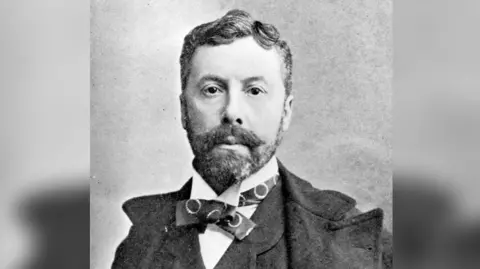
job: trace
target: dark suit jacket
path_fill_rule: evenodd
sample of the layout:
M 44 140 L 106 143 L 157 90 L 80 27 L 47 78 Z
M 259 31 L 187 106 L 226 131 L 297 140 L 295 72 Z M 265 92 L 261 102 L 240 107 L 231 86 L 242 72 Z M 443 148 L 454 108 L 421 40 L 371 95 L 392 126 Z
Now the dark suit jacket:
M 292 174 L 279 162 L 280 181 L 267 197 L 259 206 L 251 218 L 258 226 L 242 241 L 234 240 L 215 268 L 346 268 L 350 269 L 361 268 L 392 268 L 391 236 L 382 229 L 383 212 L 380 208 L 362 214 L 355 207 L 355 200 L 339 192 L 315 189 L 311 184 Z M 140 197 L 131 199 L 122 207 L 133 223 L 127 236 L 117 249 L 112 267 L 116 269 L 179 268 L 205 268 L 199 250 L 198 229 L 191 227 L 175 227 L 175 206 L 177 201 L 190 198 L 191 180 L 178 191 L 166 194 Z

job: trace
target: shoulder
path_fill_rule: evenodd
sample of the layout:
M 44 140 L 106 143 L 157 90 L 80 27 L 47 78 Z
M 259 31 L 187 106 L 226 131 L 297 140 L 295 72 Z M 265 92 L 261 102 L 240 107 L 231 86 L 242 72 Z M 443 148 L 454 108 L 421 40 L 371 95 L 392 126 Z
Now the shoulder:
M 330 220 L 332 224 L 334 223 L 339 227 L 354 226 L 360 223 L 371 222 L 378 226 L 383 226 L 384 211 L 380 208 L 368 208 L 368 210 L 359 207 L 355 199 L 348 195 L 340 191 L 328 189 L 323 190 L 315 188 L 308 182 L 302 179 L 297 178 L 297 180 L 301 186 L 301 194 L 297 199 L 298 203 L 303 207 L 312 213 L 320 217 Z
M 152 224 L 164 221 L 168 221 L 172 216 L 172 211 L 177 201 L 185 199 L 190 195 L 191 185 L 191 178 L 187 183 L 182 186 L 182 188 L 176 191 L 162 194 L 148 195 L 131 198 L 123 203 L 122 208 L 133 224 L 142 224 L 146 222 L 152 222 Z
M 170 223 L 174 217 L 174 209 L 177 201 L 182 198 L 179 190 L 175 192 L 173 192 L 162 194 L 142 196 L 132 198 L 123 203 L 122 208 L 125 213 L 133 224 L 137 226 L 153 226 Z
M 157 215 L 164 215 L 162 211 L 166 210 L 169 205 L 175 196 L 175 193 L 169 193 L 165 194 L 160 194 L 154 195 L 142 196 L 131 198 L 124 202 L 122 206 L 123 210 L 130 220 L 133 225 L 144 224 Z
M 383 210 L 370 205 L 358 205 L 356 200 L 349 195 L 343 192 L 326 188 L 322 189 L 314 187 L 309 181 L 303 179 L 291 172 L 279 161 L 279 172 L 285 184 L 284 190 L 288 201 L 293 202 L 313 214 L 332 221 L 335 221 L 352 218 L 369 213 L 363 217 L 367 216 L 372 217 L 378 217 L 383 218 Z
M 319 225 L 335 233 L 336 242 L 345 249 L 349 249 L 352 244 L 359 249 L 364 249 L 366 254 L 372 252 L 381 253 L 383 268 L 391 268 L 393 258 L 392 249 L 392 234 L 383 228 L 383 220 L 384 214 L 382 208 L 359 208 L 355 199 L 341 191 L 315 188 L 311 183 L 293 174 L 281 166 L 281 170 L 285 184 L 285 194 L 289 203 L 294 203 L 296 208 L 301 208 L 309 213 L 305 221 L 312 221 L 313 226 Z M 328 225 L 323 226 L 324 222 Z
M 345 217 L 348 212 L 356 212 L 356 200 L 346 194 L 336 190 L 322 189 L 315 188 L 311 183 L 303 179 L 288 171 L 282 165 L 281 174 L 285 186 L 284 188 L 287 201 L 292 202 L 303 208 L 313 214 L 330 220 L 339 220 Z
M 152 213 L 157 211 L 162 208 L 162 205 L 166 199 L 173 194 L 169 193 L 167 194 L 163 194 L 153 195 L 134 197 L 129 199 L 123 203 L 122 208 L 125 213 L 133 223 L 140 222 L 147 217 Z

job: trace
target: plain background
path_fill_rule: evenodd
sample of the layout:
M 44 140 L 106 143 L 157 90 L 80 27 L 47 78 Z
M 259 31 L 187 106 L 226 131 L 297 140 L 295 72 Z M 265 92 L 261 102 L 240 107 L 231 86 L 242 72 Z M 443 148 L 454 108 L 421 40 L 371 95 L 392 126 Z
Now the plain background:
M 258 1 L 98 1 L 91 2 L 91 181 L 90 185 L 91 211 L 91 268 L 108 268 L 112 262 L 115 249 L 127 234 L 130 223 L 120 208 L 124 201 L 135 196 L 165 192 L 177 189 L 190 178 L 191 152 L 179 119 L 180 111 L 178 97 L 180 90 L 179 66 L 178 62 L 183 38 L 194 26 L 220 17 L 233 8 L 240 8 L 250 12 L 255 19 L 274 24 L 290 45 L 293 55 L 293 67 L 294 115 L 292 124 L 277 155 L 289 170 L 312 183 L 316 188 L 341 190 L 356 198 L 361 208 L 368 209 L 379 206 L 386 210 L 386 227 L 391 227 L 391 206 L 392 90 L 392 1 L 376 0 L 354 1 Z

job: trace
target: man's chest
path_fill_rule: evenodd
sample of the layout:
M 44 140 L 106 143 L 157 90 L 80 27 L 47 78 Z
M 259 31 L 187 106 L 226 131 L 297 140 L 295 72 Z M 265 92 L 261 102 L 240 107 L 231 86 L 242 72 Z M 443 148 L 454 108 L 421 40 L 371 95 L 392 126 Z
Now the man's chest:
M 288 260 L 287 245 L 283 237 L 278 240 L 274 245 L 261 252 L 250 242 L 237 240 L 227 241 L 224 237 L 220 237 L 214 242 L 202 241 L 204 239 L 214 240 L 214 237 L 203 237 L 197 231 L 191 231 L 178 238 L 171 238 L 162 242 L 157 246 L 148 245 L 155 248 L 152 257 L 149 261 L 147 268 L 151 269 L 156 268 L 203 268 L 207 269 L 212 268 L 218 269 L 245 268 L 288 268 Z

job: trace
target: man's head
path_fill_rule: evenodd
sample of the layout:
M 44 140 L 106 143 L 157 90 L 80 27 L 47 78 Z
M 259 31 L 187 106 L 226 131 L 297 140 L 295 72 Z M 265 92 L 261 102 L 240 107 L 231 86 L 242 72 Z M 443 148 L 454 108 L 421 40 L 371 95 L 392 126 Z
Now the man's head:
M 198 26 L 186 36 L 180 59 L 182 86 L 181 102 L 182 114 L 182 124 L 185 129 L 195 157 L 194 166 L 202 176 L 217 192 L 221 192 L 233 184 L 241 181 L 261 168 L 271 159 L 282 138 L 282 133 L 288 129 L 292 115 L 291 74 L 292 62 L 290 50 L 285 41 L 281 40 L 275 27 L 252 19 L 248 13 L 234 9 L 218 20 Z

